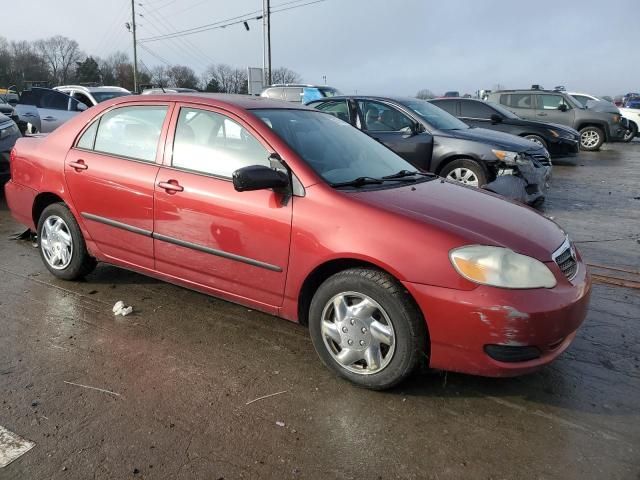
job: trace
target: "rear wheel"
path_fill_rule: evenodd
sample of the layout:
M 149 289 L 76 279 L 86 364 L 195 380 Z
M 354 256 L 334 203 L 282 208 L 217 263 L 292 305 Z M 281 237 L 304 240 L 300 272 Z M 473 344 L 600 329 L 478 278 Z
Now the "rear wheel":
M 605 137 L 603 132 L 600 128 L 592 126 L 588 126 L 580 130 L 580 144 L 582 149 L 588 151 L 595 151 L 599 149 L 604 142 Z
M 392 276 L 378 270 L 363 268 L 354 268 L 337 273 L 326 280 L 317 290 L 312 300 L 309 313 L 309 325 L 312 341 L 317 352 L 324 364 L 339 375 L 360 386 L 377 390 L 389 388 L 403 380 L 414 370 L 425 349 L 426 343 L 426 329 L 423 317 L 404 288 Z
M 636 124 L 632 122 L 630 122 L 629 127 L 623 138 L 624 143 L 625 142 L 630 142 L 638 133 L 638 128 Z
M 483 166 L 474 160 L 468 159 L 457 159 L 447 164 L 440 173 L 442 177 L 459 182 L 463 184 L 475 187 L 481 187 L 487 183 L 487 174 Z
M 545 140 L 541 137 L 537 135 L 527 135 L 523 137 L 547 149 L 547 144 Z
M 89 255 L 80 229 L 74 217 L 68 208 L 62 203 L 55 203 L 45 208 L 39 219 L 37 231 L 40 255 L 46 267 L 54 276 L 66 280 L 72 280 L 83 277 L 92 271 L 96 265 L 95 259 Z

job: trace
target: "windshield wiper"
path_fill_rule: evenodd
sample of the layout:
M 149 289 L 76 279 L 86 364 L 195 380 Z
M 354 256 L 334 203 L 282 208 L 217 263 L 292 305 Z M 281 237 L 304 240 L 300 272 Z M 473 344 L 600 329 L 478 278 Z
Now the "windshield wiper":
M 412 182 L 416 180 L 412 179 L 397 177 L 383 177 L 379 178 L 366 176 L 362 176 L 349 181 L 334 183 L 329 184 L 333 187 L 342 187 L 349 186 L 358 187 L 366 185 L 381 184 L 387 181 Z
M 420 175 L 421 176 L 436 177 L 439 175 L 429 172 L 412 171 L 406 170 L 402 170 L 394 174 L 382 177 L 382 179 L 398 179 L 410 176 Z

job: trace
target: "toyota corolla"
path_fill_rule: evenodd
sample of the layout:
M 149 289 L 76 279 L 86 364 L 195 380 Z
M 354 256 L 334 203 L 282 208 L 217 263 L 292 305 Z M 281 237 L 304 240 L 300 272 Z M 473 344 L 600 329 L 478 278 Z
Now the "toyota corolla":
M 489 376 L 513 376 L 533 371 L 555 359 L 569 346 L 586 314 L 590 290 L 590 277 L 576 247 L 556 224 L 532 210 L 482 191 L 418 171 L 390 150 L 343 121 L 320 111 L 258 97 L 185 94 L 120 98 L 99 105 L 78 115 L 45 138 L 20 138 L 11 155 L 11 179 L 6 186 L 6 197 L 14 218 L 37 232 L 40 255 L 49 271 L 58 278 L 72 280 L 88 275 L 99 261 L 133 270 L 308 325 L 318 356 L 333 371 L 358 385 L 381 390 L 399 383 L 423 360 L 433 368 Z

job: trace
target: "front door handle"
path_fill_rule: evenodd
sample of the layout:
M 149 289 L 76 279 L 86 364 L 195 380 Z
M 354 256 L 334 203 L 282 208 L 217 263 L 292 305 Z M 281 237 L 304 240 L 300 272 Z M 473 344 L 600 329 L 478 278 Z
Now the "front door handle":
M 36 116 L 35 114 L 31 113 L 25 113 L 21 115 L 24 117 L 26 117 L 31 118 Z
M 75 161 L 69 163 L 69 166 L 73 168 L 78 172 L 89 169 L 88 168 L 88 167 L 82 159 Z
M 58 119 L 56 117 L 48 116 L 46 117 L 44 117 L 43 120 L 50 121 L 54 121 Z
M 541 116 L 547 116 L 547 114 L 545 113 L 539 113 L 536 115 Z
M 185 189 L 175 180 L 169 180 L 166 182 L 160 182 L 159 181 L 158 186 L 163 189 L 168 193 L 170 194 L 174 194 L 178 192 L 181 192 Z

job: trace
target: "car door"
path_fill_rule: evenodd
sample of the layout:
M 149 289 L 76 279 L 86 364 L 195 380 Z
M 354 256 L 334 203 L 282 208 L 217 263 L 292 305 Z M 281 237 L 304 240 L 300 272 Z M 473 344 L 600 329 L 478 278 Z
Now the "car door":
M 77 101 L 64 93 L 53 90 L 46 89 L 39 97 L 38 110 L 41 122 L 41 133 L 49 133 L 53 131 L 68 120 L 80 112 Z
M 130 106 L 122 106 L 108 111 L 92 122 L 84 131 L 66 157 L 65 176 L 67 186 L 77 212 L 91 239 L 105 256 L 132 265 L 150 269 L 154 268 L 152 233 L 153 229 L 153 199 L 156 179 L 162 156 L 159 147 L 165 134 L 170 104 L 161 102 Z
M 175 115 L 167 145 L 164 164 L 160 170 L 156 184 L 155 203 L 154 247 L 157 270 L 170 276 L 183 279 L 239 301 L 246 300 L 273 307 L 279 306 L 282 302 L 288 264 L 291 229 L 292 199 L 284 202 L 281 195 L 271 190 L 236 192 L 231 179 L 232 173 L 239 168 L 252 165 L 271 165 L 269 146 L 245 123 L 227 112 L 212 108 L 181 104 Z
M 39 103 L 40 92 L 38 88 L 33 90 L 27 90 L 22 92 L 20 96 L 19 102 L 15 107 L 15 111 L 21 120 L 31 125 L 29 132 L 31 133 L 43 131 L 39 112 L 37 106 Z
M 530 93 L 513 93 L 509 94 L 500 94 L 500 103 L 502 104 L 521 118 L 532 120 L 537 120 L 535 106 L 535 102 L 534 95 Z
M 536 119 L 543 122 L 563 124 L 574 127 L 575 111 L 570 104 L 566 101 L 562 95 L 558 94 L 545 93 L 545 94 L 536 94 Z
M 415 127 L 416 121 L 397 108 L 381 102 L 369 100 L 357 100 L 358 107 L 363 131 L 373 138 L 379 141 L 395 152 L 417 168 L 428 170 L 430 164 L 433 147 L 433 136 L 427 132 L 413 133 L 411 129 Z

